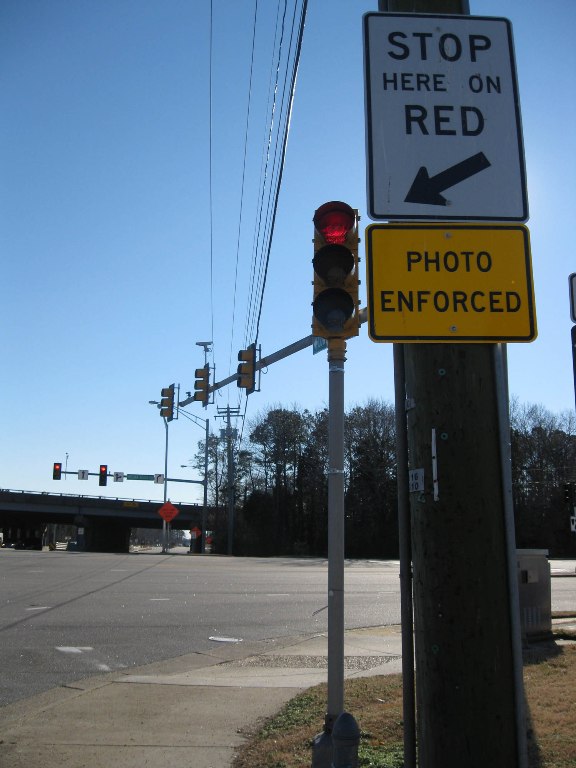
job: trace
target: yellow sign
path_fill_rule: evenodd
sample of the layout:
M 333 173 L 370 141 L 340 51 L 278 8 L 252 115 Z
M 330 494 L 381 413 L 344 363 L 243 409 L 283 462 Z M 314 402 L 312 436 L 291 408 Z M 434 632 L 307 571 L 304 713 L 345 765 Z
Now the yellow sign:
M 474 343 L 529 342 L 536 338 L 537 333 L 528 228 L 522 225 L 503 225 L 406 223 L 402 224 L 375 224 L 366 228 L 366 239 L 369 335 L 374 342 L 459 342 Z

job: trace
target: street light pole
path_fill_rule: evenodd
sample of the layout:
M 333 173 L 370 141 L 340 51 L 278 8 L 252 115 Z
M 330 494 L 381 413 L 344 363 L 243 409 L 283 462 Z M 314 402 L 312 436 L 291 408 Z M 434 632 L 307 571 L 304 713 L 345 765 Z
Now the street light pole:
M 202 484 L 204 488 L 203 499 L 203 506 L 201 526 L 202 526 L 201 545 L 201 552 L 205 553 L 205 544 L 207 521 L 208 497 L 208 477 L 209 455 L 209 419 L 205 419 L 205 438 L 204 461 L 204 476 L 202 481 L 189 481 L 192 482 L 197 482 Z M 189 419 L 199 426 L 203 421 L 181 409 L 179 413 Z M 182 468 L 190 465 L 181 465 Z M 193 546 L 191 542 L 191 552 Z
M 163 500 L 165 504 L 167 500 L 168 465 L 168 457 L 169 435 L 168 421 L 164 416 L 163 419 L 165 426 L 165 451 L 164 474 L 164 487 Z M 169 524 L 163 519 L 163 552 L 168 552 L 169 549 L 168 544 L 168 540 Z
M 163 500 L 165 504 L 167 500 L 168 463 L 168 448 L 169 444 L 168 419 L 162 416 L 165 427 L 165 449 L 164 472 L 164 483 Z M 168 551 L 168 533 L 169 527 L 165 520 L 163 520 L 162 529 L 162 552 L 165 553 Z M 161 405 L 158 401 L 152 400 L 148 403 L 156 406 L 160 411 Z
M 202 555 L 206 552 L 207 521 L 208 491 L 208 462 L 209 456 L 208 452 L 209 440 L 209 419 L 205 419 L 205 446 L 204 469 L 203 496 L 202 525 L 201 548 Z

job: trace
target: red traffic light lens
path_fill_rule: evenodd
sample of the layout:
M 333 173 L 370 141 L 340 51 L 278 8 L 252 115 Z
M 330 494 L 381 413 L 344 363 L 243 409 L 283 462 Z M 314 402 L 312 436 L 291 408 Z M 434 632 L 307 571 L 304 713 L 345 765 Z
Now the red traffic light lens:
M 56 471 L 60 471 L 62 466 L 60 463 L 55 463 L 54 466 L 54 470 Z
M 316 229 L 328 244 L 340 244 L 345 242 L 349 231 L 353 229 L 355 222 L 355 213 L 353 209 L 345 203 L 335 201 L 326 203 L 316 210 L 313 220 Z

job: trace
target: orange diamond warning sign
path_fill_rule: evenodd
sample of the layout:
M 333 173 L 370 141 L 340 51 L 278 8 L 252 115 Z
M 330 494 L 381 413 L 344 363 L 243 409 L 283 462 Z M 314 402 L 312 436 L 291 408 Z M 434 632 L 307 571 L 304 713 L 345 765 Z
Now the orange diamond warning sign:
M 179 513 L 179 509 L 168 501 L 159 508 L 158 513 L 167 523 L 171 522 Z

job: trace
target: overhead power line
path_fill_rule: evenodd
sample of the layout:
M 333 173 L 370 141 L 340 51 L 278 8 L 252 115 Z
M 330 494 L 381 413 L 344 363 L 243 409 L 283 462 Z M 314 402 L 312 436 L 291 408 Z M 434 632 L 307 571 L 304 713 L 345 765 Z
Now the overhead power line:
M 243 232 L 246 227 L 247 192 L 250 134 L 254 132 L 254 121 L 257 93 L 254 89 L 255 75 L 260 65 L 256 58 L 259 51 L 266 48 L 256 36 L 261 34 L 270 35 L 270 28 L 264 29 L 264 21 L 267 16 L 259 0 L 254 0 L 251 29 L 250 59 L 244 130 L 244 142 L 236 244 L 233 290 L 233 298 L 230 304 L 231 320 L 230 324 L 229 369 L 235 368 L 235 329 L 240 306 L 239 275 L 250 274 L 246 297 L 243 344 L 256 343 L 259 335 L 279 197 L 283 174 L 304 27 L 308 2 L 304 0 L 278 0 L 272 47 L 271 66 L 262 150 L 260 181 L 255 202 L 255 219 L 252 237 L 251 262 L 249 270 L 242 269 L 241 261 Z M 213 341 L 216 312 L 214 292 L 216 269 L 214 247 L 214 213 L 216 205 L 214 183 L 214 161 L 215 157 L 213 104 L 215 82 L 213 78 L 215 49 L 214 45 L 215 27 L 213 0 L 210 1 L 210 17 L 209 120 L 210 126 L 209 155 L 210 277 L 210 308 L 212 336 Z M 212 349 L 212 365 L 215 359 L 216 342 Z M 237 393 L 240 400 L 244 390 Z

